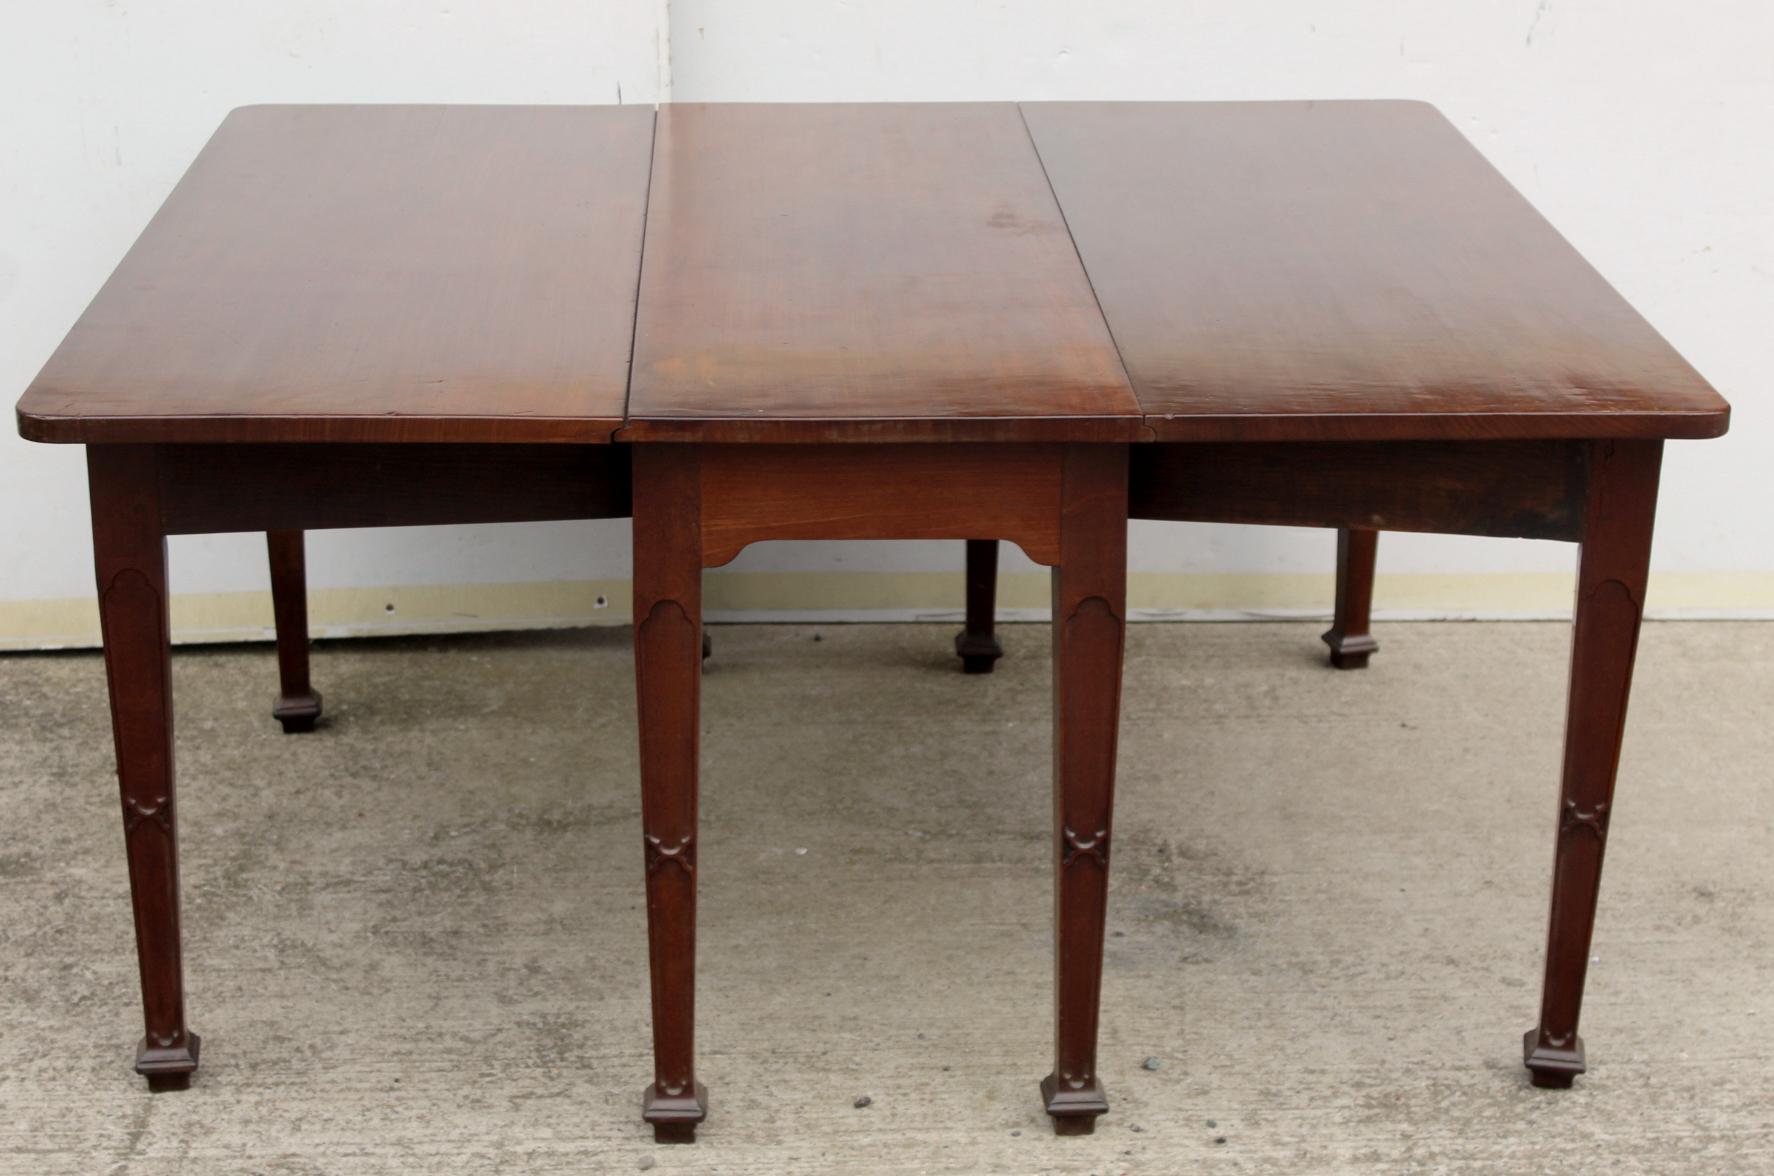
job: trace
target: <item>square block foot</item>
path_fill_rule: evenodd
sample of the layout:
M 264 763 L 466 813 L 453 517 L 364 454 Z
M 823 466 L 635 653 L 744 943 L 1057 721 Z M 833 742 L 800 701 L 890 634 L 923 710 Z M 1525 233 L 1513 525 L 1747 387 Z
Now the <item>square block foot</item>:
M 135 1071 L 147 1079 L 150 1092 L 156 1093 L 189 1089 L 191 1077 L 198 1067 L 201 1039 L 197 1034 L 187 1032 L 184 1044 L 168 1047 L 151 1046 L 145 1037 L 138 1046 Z
M 1332 629 L 1321 636 L 1330 651 L 1329 660 L 1335 668 L 1347 670 L 1367 668 L 1370 656 L 1379 649 L 1377 641 L 1369 634 L 1344 636 Z
M 1084 1087 L 1072 1088 L 1070 1082 L 1062 1089 L 1056 1075 L 1049 1075 L 1040 1084 L 1045 1109 L 1053 1119 L 1055 1135 L 1064 1136 L 1088 1135 L 1094 1132 L 1096 1118 L 1108 1110 L 1105 1091 L 1093 1076 Z
M 1531 1083 L 1537 1087 L 1551 1089 L 1567 1089 L 1572 1087 L 1574 1077 L 1587 1071 L 1584 1048 L 1580 1037 L 1573 1036 L 1569 1047 L 1560 1048 L 1540 1043 L 1538 1029 L 1528 1031 L 1524 1037 L 1524 1063 L 1531 1072 Z
M 643 1119 L 654 1126 L 655 1143 L 663 1144 L 694 1143 L 697 1125 L 706 1117 L 708 1101 L 706 1086 L 696 1081 L 692 1092 L 673 1095 L 662 1092 L 657 1083 L 650 1085 L 643 1094 Z
M 300 733 L 313 731 L 322 712 L 322 697 L 318 691 L 310 691 L 306 696 L 279 696 L 275 699 L 272 714 L 281 723 L 285 733 Z
M 995 661 L 1003 656 L 1002 646 L 995 636 L 980 634 L 972 634 L 964 631 L 956 636 L 955 643 L 957 654 L 961 657 L 964 672 L 970 674 L 984 674 L 993 672 Z

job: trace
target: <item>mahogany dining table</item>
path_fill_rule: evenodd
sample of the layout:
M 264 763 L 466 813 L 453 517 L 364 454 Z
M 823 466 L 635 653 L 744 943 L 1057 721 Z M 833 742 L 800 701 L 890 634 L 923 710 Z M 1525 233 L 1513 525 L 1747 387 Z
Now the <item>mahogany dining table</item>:
M 701 575 L 757 541 L 787 539 L 1006 539 L 1052 570 L 1056 1058 L 1042 1095 L 1058 1133 L 1088 1133 L 1108 1105 L 1095 1057 L 1124 630 L 1128 518 L 1339 527 L 1347 547 L 1383 529 L 1560 539 L 1580 544 L 1563 778 L 1554 802 L 1555 853 L 1542 1010 L 1523 1048 L 1535 1084 L 1566 1087 L 1586 1067 L 1577 1023 L 1646 578 L 1662 440 L 1721 435 L 1726 403 L 1430 105 L 1393 101 L 1338 102 L 727 105 L 640 107 L 262 106 L 231 113 L 18 405 L 23 436 L 87 446 L 95 558 L 146 1024 L 135 1067 L 156 1091 L 186 1086 L 201 1044 L 187 1024 L 180 943 L 166 535 L 633 516 L 635 648 L 655 1069 L 642 1109 L 661 1141 L 691 1141 L 708 1108 L 693 1049 Z

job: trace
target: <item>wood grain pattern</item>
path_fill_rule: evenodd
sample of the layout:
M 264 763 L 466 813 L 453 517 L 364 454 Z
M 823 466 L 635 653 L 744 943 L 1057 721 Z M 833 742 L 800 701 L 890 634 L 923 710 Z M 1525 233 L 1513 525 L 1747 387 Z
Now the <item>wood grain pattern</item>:
M 706 1110 L 708 1097 L 695 1080 L 692 1041 L 700 568 L 728 561 L 749 542 L 772 538 L 969 538 L 969 525 L 1016 541 L 1034 557 L 1054 565 L 1054 685 L 1056 1066 L 1042 1086 L 1045 1105 L 1060 1134 L 1087 1134 L 1108 1105 L 1095 1067 L 1125 612 L 1128 449 L 1127 444 L 805 444 L 761 445 L 646 443 L 633 447 L 636 648 L 654 1007 L 656 1081 L 643 1098 L 643 1112 L 661 1141 L 689 1141 Z
M 987 533 L 1018 544 L 1033 561 L 1051 566 L 1060 560 L 1054 521 L 1060 506 L 1063 446 L 1047 444 L 1009 445 L 953 443 L 882 445 L 700 445 L 703 560 L 706 567 L 722 566 L 753 541 L 808 539 L 965 539 Z
M 45 441 L 602 441 L 622 422 L 650 157 L 652 111 L 634 107 L 265 106 L 239 109 L 228 117 L 19 404 L 21 432 Z
M 323 710 L 323 696 L 311 686 L 310 674 L 309 637 L 305 561 L 305 535 L 301 530 L 275 530 L 266 532 L 280 685 L 272 713 L 287 734 L 312 732 Z
M 1041 1084 L 1044 1105 L 1058 1135 L 1088 1134 L 1109 1104 L 1096 1065 L 1104 934 L 1113 840 L 1112 822 L 1125 622 L 1128 446 L 1072 445 L 1066 446 L 1059 528 L 1060 562 L 1052 578 L 1055 928 L 1055 1069 Z
M 626 439 L 764 442 L 879 440 L 1134 440 L 1143 436 L 1138 407 L 1017 110 L 1012 104 L 678 105 L 660 109 Z
M 1329 661 L 1335 668 L 1346 670 L 1367 668 L 1371 655 L 1380 648 L 1370 632 L 1371 609 L 1377 550 L 1378 533 L 1372 529 L 1340 527 L 1338 531 L 1335 606 L 1332 627 L 1320 636 L 1329 648 Z
M 1150 424 L 1162 440 L 1319 440 L 1719 435 L 1728 424 L 1727 404 L 1433 107 L 1412 101 L 1024 104 L 1025 117 Z
M 627 517 L 630 511 L 630 447 L 616 445 L 271 443 L 158 445 L 163 524 L 168 534 L 430 525 Z
M 155 1091 L 185 1089 L 199 1062 L 201 1041 L 187 1026 L 182 970 L 172 686 L 165 537 L 159 524 L 156 455 L 151 446 L 93 446 L 87 450 L 97 584 L 146 1033 L 138 1047 L 135 1068 Z
M 702 512 L 699 446 L 693 445 L 640 446 L 634 461 L 634 632 L 640 749 L 643 840 L 648 917 L 655 1079 L 643 1093 L 643 1118 L 654 1125 L 656 1143 L 689 1143 L 708 1110 L 708 1093 L 695 1076 L 694 1021 L 698 815 Z
M 1578 1029 L 1605 849 L 1647 580 L 1663 443 L 1651 439 L 1594 442 L 1585 532 L 1578 568 L 1565 742 L 1542 1003 L 1538 1026 L 1524 1036 L 1524 1061 L 1536 1086 L 1564 1088 L 1587 1067 Z
M 969 540 L 965 544 L 965 628 L 956 635 L 955 644 L 965 672 L 971 674 L 991 673 L 1004 650 L 995 633 L 995 609 L 999 540 Z
M 1130 510 L 1135 518 L 1276 525 L 1342 527 L 1569 540 L 1581 538 L 1588 447 L 1580 441 L 1289 442 L 1163 443 L 1132 447 Z
M 85 442 L 390 441 L 603 441 L 627 419 L 628 439 L 732 442 L 955 441 L 1318 440 L 1719 435 L 1728 406 L 1435 111 L 1416 102 L 1007 104 L 671 106 L 654 119 L 644 107 L 250 107 L 232 113 L 19 404 L 20 431 L 34 440 Z M 630 344 L 637 361 L 625 419 Z
M 1583 540 L 1545 995 L 1525 1056 L 1538 1084 L 1565 1085 L 1584 1065 L 1577 1023 L 1649 552 L 1661 438 L 1722 433 L 1728 407 L 1437 114 L 1409 102 L 1031 106 L 1023 118 L 1008 105 L 672 107 L 660 115 L 655 163 L 648 110 L 400 107 L 246 109 L 231 116 L 19 406 L 25 436 L 89 443 L 94 536 L 147 1031 L 136 1065 L 157 1090 L 187 1083 L 201 1045 L 184 1024 L 164 535 L 262 529 L 272 536 L 281 634 L 297 634 L 302 530 L 327 527 L 621 516 L 630 510 L 630 447 L 547 442 L 635 439 L 635 633 L 656 1072 L 642 1109 L 660 1141 L 690 1141 L 708 1109 L 693 1050 L 701 573 L 764 538 L 1004 538 L 1054 568 L 1056 1063 L 1042 1090 L 1057 1131 L 1083 1134 L 1107 1107 L 1095 1059 L 1125 608 L 1125 524 L 1128 516 L 1344 527 L 1343 629 L 1356 628 L 1375 528 Z M 305 660 L 288 659 L 284 679 L 307 689 Z M 623 398 L 631 337 L 637 359 L 626 419 Z M 982 569 L 969 615 L 990 607 Z

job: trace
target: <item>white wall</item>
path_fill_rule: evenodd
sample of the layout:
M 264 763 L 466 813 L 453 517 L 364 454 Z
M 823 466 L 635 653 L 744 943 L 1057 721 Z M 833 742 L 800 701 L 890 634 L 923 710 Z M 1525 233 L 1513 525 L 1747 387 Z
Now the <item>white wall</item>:
M 804 0 L 672 0 L 673 98 L 678 101 L 1142 100 L 1412 98 L 1434 102 L 1734 405 L 1733 431 L 1723 440 L 1669 445 L 1655 564 L 1663 571 L 1718 573 L 1774 571 L 1774 463 L 1768 462 L 1774 394 L 1774 6 L 1763 0 L 1341 0 L 1278 0 L 1233 4 L 1186 0 L 911 0 L 875 4 Z M 1321 571 L 1334 548 L 1314 532 L 1147 524 L 1133 546 L 1136 571 Z M 1562 544 L 1389 534 L 1381 543 L 1382 572 L 1452 573 L 1568 570 L 1572 549 Z
M 0 382 L 0 394 L 9 405 L 22 392 L 228 110 L 251 102 L 611 103 L 659 101 L 669 82 L 664 0 L 167 0 L 138 4 L 99 0 L 7 4 L 0 39 Z M 608 523 L 504 528 L 425 528 L 316 534 L 310 541 L 311 581 L 323 587 L 622 577 L 628 568 L 626 526 Z M 91 597 L 93 590 L 82 448 L 24 443 L 10 426 L 0 431 L 0 602 Z M 254 535 L 174 539 L 172 569 L 174 593 L 226 593 L 267 587 L 263 539 Z
M 1276 0 L 1230 5 L 1187 0 L 880 0 L 670 0 L 636 0 L 161 0 L 151 5 L 64 0 L 9 7 L 0 52 L 0 394 L 20 393 L 228 108 L 250 102 L 616 102 L 770 100 L 1423 98 L 1435 103 L 1736 406 L 1727 439 L 1670 444 L 1655 568 L 1690 577 L 1693 603 L 1774 609 L 1774 464 L 1767 461 L 1774 325 L 1774 7 L 1763 0 L 1485 0 Z M 320 588 L 621 580 L 628 572 L 622 523 L 321 533 L 311 537 L 311 580 Z M 92 591 L 80 449 L 30 444 L 0 435 L 0 630 L 7 602 L 86 598 Z M 1134 570 L 1177 575 L 1323 573 L 1333 544 L 1323 532 L 1139 524 Z M 1382 542 L 1381 573 L 1468 578 L 1438 590 L 1453 610 L 1482 606 L 1479 574 L 1568 572 L 1572 549 L 1558 544 L 1392 535 Z M 957 544 L 782 544 L 748 550 L 728 573 L 952 572 L 960 566 Z M 174 541 L 174 592 L 191 595 L 255 592 L 266 585 L 261 540 L 227 535 Z M 1012 552 L 1005 570 L 1033 570 Z

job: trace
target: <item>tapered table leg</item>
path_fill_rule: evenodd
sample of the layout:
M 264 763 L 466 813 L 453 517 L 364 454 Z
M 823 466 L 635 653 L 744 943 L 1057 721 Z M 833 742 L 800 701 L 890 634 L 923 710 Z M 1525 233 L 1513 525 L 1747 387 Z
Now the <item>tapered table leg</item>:
M 1321 636 L 1329 647 L 1331 664 L 1340 669 L 1366 668 L 1370 657 L 1379 647 L 1370 633 L 1370 618 L 1378 533 L 1370 529 L 1343 527 L 1338 530 L 1335 615 L 1332 628 Z
M 695 445 L 646 444 L 634 446 L 634 614 L 644 841 L 656 1081 L 643 1094 L 643 1118 L 654 1125 L 656 1142 L 691 1142 L 707 1110 L 707 1092 L 694 1075 L 694 990 L 697 865 L 696 861 L 702 557 L 699 450 Z
M 298 530 L 267 532 L 281 692 L 274 701 L 273 717 L 280 721 L 286 734 L 312 731 L 322 711 L 322 696 L 311 687 L 305 563 L 304 533 Z
M 1096 1046 L 1111 833 L 1125 616 L 1127 455 L 1126 446 L 1071 445 L 1067 447 L 1062 493 L 1060 561 L 1053 574 L 1055 785 L 1056 1069 L 1042 1082 L 1043 1101 L 1058 1134 L 1089 1134 L 1108 1104 L 1096 1067 Z
M 165 549 L 155 450 L 149 445 L 88 446 L 88 464 L 98 591 L 144 1008 L 145 1032 L 134 1063 L 153 1091 L 185 1089 L 198 1065 L 200 1038 L 186 1028 L 181 956 L 168 606 Z
M 1537 1087 L 1567 1087 L 1586 1067 L 1578 1026 L 1604 851 L 1647 577 L 1662 442 L 1622 439 L 1592 443 L 1585 529 L 1579 565 L 1565 747 L 1542 1007 L 1538 1026 L 1525 1035 L 1524 1058 Z
M 956 651 L 962 660 L 964 672 L 971 674 L 992 673 L 995 661 L 1003 655 L 1002 647 L 995 635 L 995 608 L 999 544 L 998 540 L 967 540 L 965 544 L 966 556 L 966 611 L 965 628 L 956 638 Z

